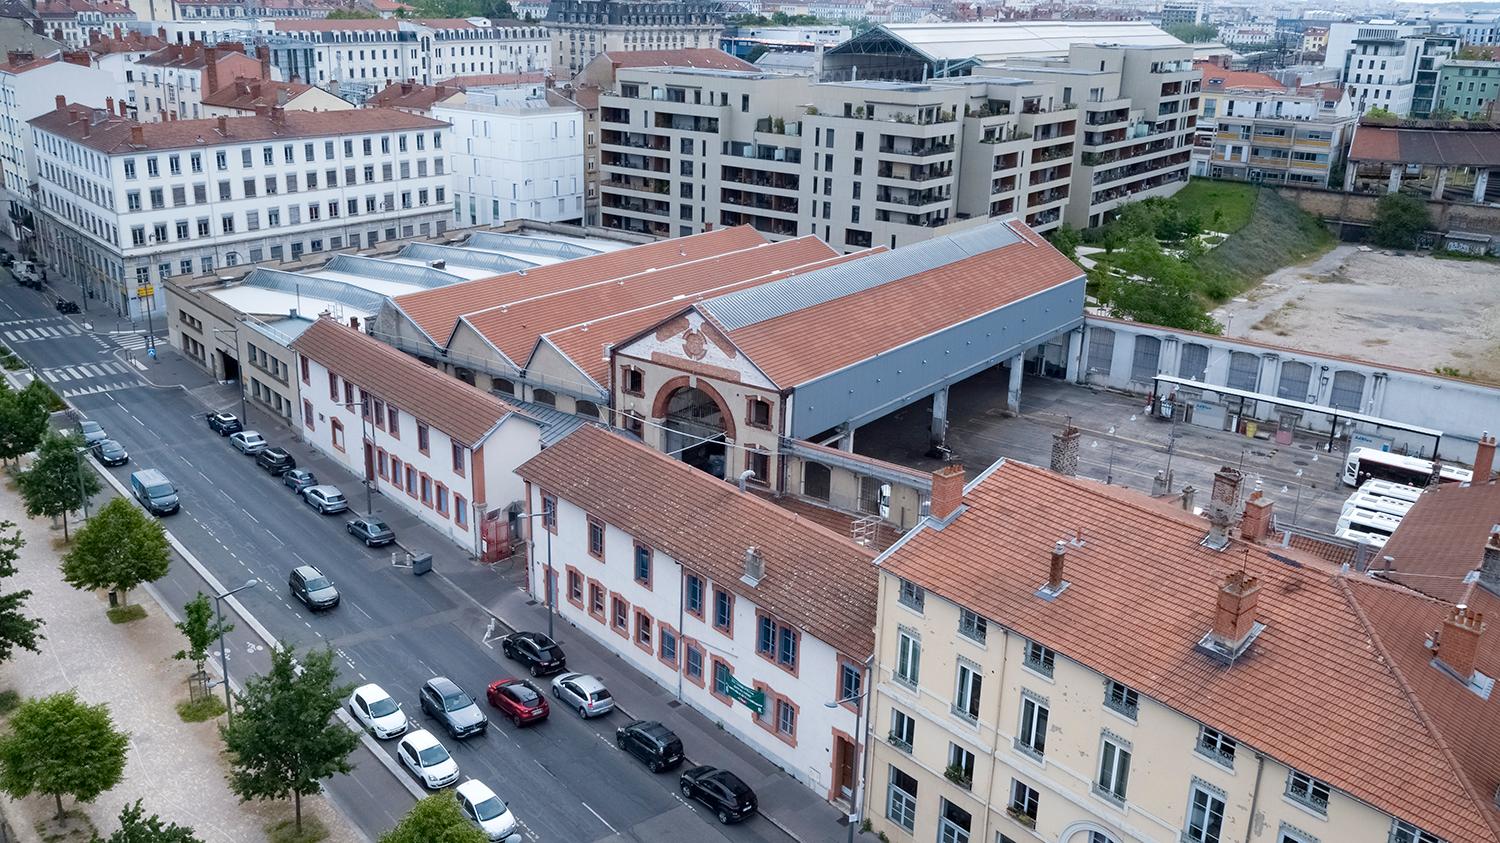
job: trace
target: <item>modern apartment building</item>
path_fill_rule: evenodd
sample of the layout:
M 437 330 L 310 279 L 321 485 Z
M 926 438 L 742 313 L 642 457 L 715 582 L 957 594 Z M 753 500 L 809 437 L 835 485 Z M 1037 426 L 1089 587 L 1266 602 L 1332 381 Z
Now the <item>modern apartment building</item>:
M 472 88 L 433 105 L 432 116 L 452 125 L 453 195 L 453 224 L 457 227 L 496 225 L 514 218 L 545 222 L 582 222 L 584 215 L 584 122 L 582 108 L 555 94 L 542 82 L 528 84 Z
M 595 56 L 605 51 L 666 50 L 689 48 L 717 49 L 723 24 L 721 4 L 699 0 L 553 0 L 548 7 L 545 23 L 552 40 L 552 60 L 556 76 L 570 78 L 582 70 Z
M 544 26 L 514 20 L 464 19 L 391 19 L 351 20 L 289 19 L 275 21 L 275 33 L 315 44 L 314 69 L 304 81 L 323 86 L 363 87 L 375 90 L 395 81 L 412 80 L 425 84 L 465 74 L 501 74 L 547 69 L 550 65 L 550 46 Z
M 877 561 L 880 586 L 865 812 L 875 831 L 891 841 L 1115 843 L 1431 843 L 1496 840 L 1495 772 L 1489 693 L 1492 649 L 1482 649 L 1483 624 L 1475 613 L 1381 583 L 1295 549 L 1254 544 L 1270 521 L 1270 503 L 1252 495 L 1238 538 L 1224 529 L 1239 505 L 1239 472 L 1226 468 L 1217 476 L 1210 504 L 1220 526 L 1133 492 L 1104 487 L 1003 460 L 967 484 L 957 465 L 934 475 L 930 516 Z
M 160 309 L 164 295 L 154 282 L 173 276 L 209 274 L 222 267 L 444 231 L 451 218 L 446 123 L 384 108 L 309 113 L 262 107 L 255 116 L 142 124 L 57 97 L 55 109 L 30 121 L 35 134 L 42 248 L 51 267 L 122 316 L 138 317 L 144 308 Z
M 808 77 L 700 68 L 620 69 L 615 92 L 600 96 L 601 223 L 605 226 L 669 237 L 725 225 L 748 224 L 775 238 L 814 234 L 839 248 L 893 247 L 930 238 L 952 224 L 995 216 L 1020 216 L 1036 230 L 1097 224 L 1126 199 L 1173 193 L 1186 181 L 1197 108 L 1197 79 L 1187 47 L 1127 47 L 1074 44 L 1066 58 L 1018 59 L 1002 68 L 978 68 L 974 75 L 928 83 L 878 80 L 819 83 Z
M 1458 52 L 1459 36 L 1430 33 L 1426 24 L 1398 24 L 1386 20 L 1364 23 L 1336 23 L 1331 25 L 1324 66 L 1340 68 L 1342 81 L 1358 115 L 1378 106 L 1399 116 L 1426 117 L 1435 106 L 1438 93 L 1438 74 L 1443 63 Z
M 1226 70 L 1212 65 L 1203 65 L 1202 107 L 1193 154 L 1193 175 L 1274 184 L 1300 184 L 1328 187 L 1330 172 L 1342 155 L 1352 133 L 1355 120 L 1351 103 L 1337 87 L 1287 87 L 1266 74 Z
M 1494 102 L 1500 95 L 1500 62 L 1459 60 L 1445 61 L 1439 72 L 1437 104 L 1434 113 L 1450 114 L 1460 118 L 1487 120 L 1492 119 Z

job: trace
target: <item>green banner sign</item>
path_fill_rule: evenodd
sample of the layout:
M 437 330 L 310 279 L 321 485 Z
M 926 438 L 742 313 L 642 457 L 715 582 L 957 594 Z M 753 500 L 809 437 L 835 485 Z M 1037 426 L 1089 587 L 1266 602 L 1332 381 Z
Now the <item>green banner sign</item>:
M 757 715 L 763 714 L 765 710 L 765 693 L 745 685 L 730 674 L 726 678 L 725 687 L 729 697 L 742 703 Z

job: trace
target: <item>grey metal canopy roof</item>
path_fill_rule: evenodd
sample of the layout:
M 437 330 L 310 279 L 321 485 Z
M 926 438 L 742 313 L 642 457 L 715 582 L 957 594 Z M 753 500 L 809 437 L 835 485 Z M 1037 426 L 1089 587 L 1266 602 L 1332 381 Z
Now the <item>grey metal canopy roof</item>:
M 314 299 L 336 302 L 369 313 L 378 312 L 386 296 L 339 281 L 264 268 L 255 268 L 236 286 L 246 286 L 295 294 L 305 294 Z
M 568 259 L 600 254 L 601 250 L 565 241 L 495 232 L 473 232 L 463 244 L 470 248 L 495 251 L 516 252 Z
M 372 257 L 338 253 L 321 270 L 337 272 L 434 289 L 450 285 L 465 280 L 462 276 L 423 266 L 417 266 L 384 260 Z
M 400 257 L 427 262 L 440 260 L 452 265 L 491 270 L 498 274 L 535 267 L 536 263 L 512 256 L 484 250 L 425 243 L 414 243 L 406 246 L 398 253 Z

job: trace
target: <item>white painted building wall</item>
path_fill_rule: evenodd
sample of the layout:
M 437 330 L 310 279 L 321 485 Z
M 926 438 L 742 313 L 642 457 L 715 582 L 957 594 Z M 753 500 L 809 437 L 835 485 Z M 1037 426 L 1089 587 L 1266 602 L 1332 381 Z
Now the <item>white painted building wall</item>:
M 516 219 L 556 222 L 581 221 L 584 214 L 584 114 L 578 107 L 549 105 L 544 85 L 475 90 L 433 108 L 432 117 L 451 123 L 454 173 L 454 226 L 493 225 Z
M 684 568 L 662 551 L 652 550 L 650 586 L 634 580 L 636 540 L 621 529 L 606 524 L 603 560 L 589 554 L 589 514 L 566 499 L 557 501 L 557 530 L 551 537 L 552 569 L 562 597 L 557 603 L 560 616 L 601 643 L 670 692 L 681 691 L 681 699 L 781 767 L 824 799 L 831 797 L 834 731 L 851 738 L 857 734 L 856 713 L 850 706 L 826 707 L 839 698 L 840 663 L 862 666 L 867 655 L 842 654 L 804 631 L 801 636 L 796 676 L 756 651 L 757 606 L 740 594 L 733 598 L 732 636 L 712 627 L 715 590 L 723 585 L 704 578 L 704 617 L 700 619 L 683 608 Z M 712 694 L 714 659 L 727 664 L 738 681 L 767 692 L 766 726 L 759 725 L 748 707 Z M 537 518 L 531 535 L 529 580 L 532 593 L 542 599 L 547 572 L 547 537 Z M 795 706 L 795 736 L 786 739 L 775 732 L 776 696 Z M 700 647 L 704 659 L 701 684 L 681 672 L 687 645 Z M 659 655 L 663 627 L 679 637 L 678 668 L 665 663 Z M 589 613 L 590 585 L 601 587 L 606 593 L 604 622 Z M 613 599 L 627 602 L 628 630 L 622 635 L 612 624 Z M 638 611 L 650 618 L 651 651 L 636 643 Z M 529 489 L 529 513 L 543 513 L 543 490 L 534 486 Z M 575 571 L 582 578 L 582 606 L 570 591 L 569 571 Z M 687 755 L 696 758 L 702 749 L 686 746 Z M 798 619 L 778 619 L 796 625 Z

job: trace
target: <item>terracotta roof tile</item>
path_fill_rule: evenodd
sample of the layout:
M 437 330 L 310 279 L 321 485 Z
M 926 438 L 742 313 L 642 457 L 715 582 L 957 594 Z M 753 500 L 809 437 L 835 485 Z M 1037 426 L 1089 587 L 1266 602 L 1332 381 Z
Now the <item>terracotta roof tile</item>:
M 873 649 L 877 583 L 873 552 L 826 528 L 624 436 L 587 424 L 518 467 L 518 475 L 674 558 L 691 569 L 851 657 L 864 659 Z M 766 575 L 754 588 L 742 582 L 744 551 L 753 546 L 761 550 Z
M 15 74 L 21 74 L 53 64 L 58 63 L 59 59 L 48 57 L 33 58 L 15 63 L 7 62 L 0 64 L 0 72 Z
M 376 397 L 394 404 L 401 410 L 471 447 L 478 444 L 504 419 L 514 414 L 528 419 L 510 404 L 426 365 L 414 358 L 357 330 L 325 317 L 318 320 L 293 341 L 290 348 L 322 365 Z
M 218 90 L 202 97 L 202 104 L 251 112 L 259 105 L 271 106 L 282 105 L 312 88 L 310 84 L 270 81 L 252 77 L 236 77 L 233 82 L 221 86 Z M 280 101 L 277 95 L 285 91 L 285 99 Z
M 656 242 L 530 269 L 395 297 L 392 303 L 440 347 L 446 345 L 459 317 L 524 296 L 548 293 L 657 268 L 662 268 L 768 242 L 750 226 L 737 226 L 691 236 Z
M 1500 127 L 1491 126 L 1451 127 L 1442 128 L 1428 127 L 1383 126 L 1363 122 L 1355 130 L 1349 155 L 1351 161 L 1451 166 L 1471 166 L 1488 167 L 1500 165 Z
M 712 69 L 747 71 L 757 70 L 754 65 L 721 50 L 708 48 L 686 48 L 673 50 L 609 51 L 601 54 L 617 68 L 662 67 L 688 67 Z
M 1284 563 L 1260 547 L 1236 542 L 1220 553 L 1201 545 L 1207 526 L 1168 516 L 1120 495 L 1101 493 L 1096 484 L 1006 461 L 973 483 L 964 498 L 967 509 L 940 531 L 922 526 L 881 563 L 885 569 L 974 611 L 1288 765 L 1450 841 L 1495 840 L 1493 829 L 1395 670 L 1381 655 L 1340 571 L 1332 566 Z M 1267 628 L 1231 667 L 1197 651 L 1195 644 L 1212 626 L 1219 587 L 1228 573 L 1242 569 L 1259 578 L 1262 587 L 1256 616 Z M 1046 579 L 1052 546 L 1082 530 L 1083 546 L 1068 546 L 1065 575 L 1070 587 L 1051 602 L 1034 593 Z
M 1022 223 L 1011 222 L 1024 239 L 1019 242 L 729 332 L 730 339 L 775 383 L 784 388 L 797 386 L 900 345 L 979 316 L 1016 301 L 1080 277 L 1082 270 Z M 804 340 L 811 335 L 822 339 L 813 349 Z M 704 306 L 711 313 L 712 301 Z
M 1203 72 L 1202 88 L 1206 92 L 1214 92 L 1230 90 L 1267 90 L 1284 91 L 1288 87 L 1265 73 L 1228 70 L 1206 62 L 1195 62 L 1195 66 Z
M 1478 485 L 1444 484 L 1426 491 L 1403 518 L 1397 529 L 1378 555 L 1381 560 L 1389 556 L 1393 562 L 1372 564 L 1377 568 L 1394 567 L 1394 571 L 1386 571 L 1382 576 L 1433 597 L 1452 603 L 1464 602 L 1472 586 L 1464 581 L 1469 573 L 1480 568 L 1484 555 L 1484 547 L 1493 526 L 1500 523 L 1500 486 L 1493 482 Z

